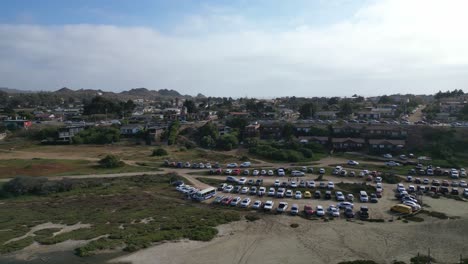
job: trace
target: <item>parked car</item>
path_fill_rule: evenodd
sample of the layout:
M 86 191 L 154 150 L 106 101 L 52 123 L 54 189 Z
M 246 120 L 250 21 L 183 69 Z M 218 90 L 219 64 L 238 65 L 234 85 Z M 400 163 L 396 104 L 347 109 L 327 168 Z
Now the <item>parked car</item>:
M 312 195 L 310 191 L 305 191 L 303 197 L 306 198 L 312 198 Z
M 280 188 L 277 190 L 276 197 L 281 198 L 283 198 L 285 196 L 285 192 L 286 192 L 284 188 Z
M 253 203 L 252 208 L 255 209 L 260 209 L 262 206 L 262 202 L 259 200 L 257 200 Z
M 332 195 L 332 192 L 328 190 L 325 192 L 325 199 L 329 199 L 327 200 L 331 199 Z
M 273 176 L 274 174 L 273 170 L 268 170 L 267 175 L 269 176 Z
M 346 196 L 346 200 L 349 202 L 354 202 L 354 195 L 353 194 L 349 194 Z
M 236 198 L 232 199 L 230 205 L 232 206 L 236 206 L 240 203 L 241 199 L 240 197 L 234 197 Z
M 252 176 L 258 176 L 259 174 L 259 170 L 256 170 L 256 169 L 252 171 Z
M 295 194 L 294 198 L 297 199 L 302 199 L 302 192 L 298 190 L 298 191 L 295 192 Z
M 269 200 L 267 201 L 266 201 L 263 207 L 264 210 L 267 211 L 271 211 L 273 209 L 274 203 L 273 201 Z
M 242 186 L 238 185 L 236 186 L 235 186 L 232 192 L 235 193 L 239 193 L 242 188 Z
M 251 201 L 251 199 L 247 197 L 248 198 L 244 198 L 241 202 L 241 205 L 239 205 L 243 208 L 246 208 L 250 205 Z
M 234 188 L 233 185 L 230 185 L 226 186 L 227 187 L 223 190 L 225 193 L 229 193 L 232 192 Z
M 337 191 L 335 194 L 336 200 L 339 201 L 345 201 L 345 197 L 343 193 L 341 191 Z
M 292 204 L 290 211 L 290 214 L 293 215 L 297 215 L 299 212 L 299 208 L 297 204 Z
M 316 184 L 314 180 L 311 180 L 307 182 L 307 187 L 311 188 L 315 188 L 316 186 Z
M 257 193 L 257 187 L 256 186 L 252 186 L 250 189 L 250 190 L 249 194 L 252 195 L 256 195 Z
M 394 157 L 390 154 L 384 154 L 383 157 L 389 159 L 393 158 Z
M 286 211 L 288 207 L 288 203 L 283 201 L 284 202 L 280 202 L 277 208 L 277 212 L 280 213 L 282 213 Z
M 270 187 L 268 192 L 268 196 L 275 196 L 276 192 L 275 188 L 271 187 Z
M 306 216 L 310 216 L 315 214 L 315 212 L 311 206 L 309 205 L 304 205 L 304 213 Z
M 276 187 L 279 187 L 280 186 L 280 182 L 277 178 L 274 183 L 275 188 Z
M 324 168 L 320 168 L 319 170 L 319 174 L 325 174 L 326 172 Z
M 265 195 L 266 191 L 266 188 L 262 186 L 260 188 L 259 186 L 258 193 L 257 192 L 258 196 L 262 196 Z
M 330 205 L 328 208 L 328 212 L 330 216 L 334 217 L 338 217 L 340 216 L 340 212 L 339 211 L 334 205 Z
M 386 164 L 385 165 L 392 167 L 396 166 L 400 166 L 401 164 L 397 162 L 393 161 L 388 161 L 384 163 Z
M 333 190 L 335 187 L 334 183 L 330 181 L 329 183 L 328 181 L 327 187 L 328 189 Z
M 293 197 L 293 193 L 292 190 L 287 190 L 285 194 L 285 197 L 288 198 L 292 198 Z
M 242 188 L 240 192 L 242 194 L 247 194 L 249 192 L 250 188 L 246 186 Z
M 229 163 L 229 165 L 228 163 L 226 167 L 229 168 L 237 168 L 238 166 L 238 164 L 236 163 Z
M 369 219 L 370 215 L 369 214 L 369 210 L 367 206 L 361 206 L 359 212 L 358 211 L 359 215 L 359 218 L 362 219 Z
M 346 207 L 344 211 L 344 214 L 346 218 L 354 218 L 355 216 L 355 212 L 354 214 L 353 208 L 349 207 Z
M 347 164 L 352 166 L 359 165 L 359 162 L 358 162 L 354 160 L 349 160 Z
M 291 173 L 292 176 L 295 177 L 300 177 L 305 176 L 305 173 L 301 171 L 295 170 L 294 169 Z
M 247 181 L 248 180 L 244 177 L 243 177 L 239 179 L 238 182 L 239 184 L 244 185 Z
M 240 167 L 244 168 L 249 167 L 251 166 L 251 162 L 244 162 L 242 163 L 241 163 Z
M 317 190 L 316 192 L 315 190 L 314 197 L 316 199 L 320 199 L 321 197 L 321 191 Z
M 325 212 L 322 206 L 321 205 L 317 205 L 316 210 L 316 215 L 320 217 L 325 216 Z
M 221 183 L 220 185 L 219 183 L 217 190 L 219 191 L 223 191 L 227 186 L 227 184 L 225 183 Z
M 373 203 L 378 203 L 378 199 L 376 194 L 374 193 L 373 192 L 370 196 L 370 202 Z

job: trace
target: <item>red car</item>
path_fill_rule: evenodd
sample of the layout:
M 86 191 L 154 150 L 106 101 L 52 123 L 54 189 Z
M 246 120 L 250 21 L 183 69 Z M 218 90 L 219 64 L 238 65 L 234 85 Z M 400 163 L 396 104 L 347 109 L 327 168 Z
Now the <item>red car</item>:
M 230 205 L 230 204 L 233 199 L 233 197 L 231 196 L 227 196 L 229 197 L 224 197 L 221 202 L 222 205 L 226 205 L 226 206 Z
M 224 171 L 220 168 L 219 167 L 216 171 L 216 174 L 221 175 L 223 172 Z
M 315 210 L 313 210 L 313 208 L 309 205 L 304 205 L 304 212 L 306 216 L 310 216 L 315 214 Z
M 238 175 L 236 176 L 240 175 L 241 172 L 240 169 L 234 169 L 231 174 L 232 175 Z

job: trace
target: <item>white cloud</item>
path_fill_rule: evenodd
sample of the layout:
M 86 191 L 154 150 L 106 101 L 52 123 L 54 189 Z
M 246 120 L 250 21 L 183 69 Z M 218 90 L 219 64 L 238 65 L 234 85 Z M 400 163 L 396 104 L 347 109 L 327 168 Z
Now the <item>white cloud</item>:
M 203 16 L 194 14 L 175 28 L 172 34 L 163 34 L 154 29 L 142 27 L 126 27 L 95 25 L 38 26 L 30 25 L 0 25 L 0 86 L 30 89 L 54 89 L 62 86 L 121 90 L 133 87 L 164 88 L 175 89 L 188 94 L 201 93 L 218 96 L 275 96 L 286 95 L 307 96 L 397 93 L 432 93 L 438 90 L 466 88 L 468 81 L 468 37 L 464 28 L 468 23 L 468 16 L 464 16 L 463 11 L 467 10 L 468 2 L 461 0 L 390 0 L 376 2 L 360 9 L 353 17 L 336 24 L 324 26 L 304 25 L 287 30 L 267 29 L 259 26 L 238 14 L 217 11 L 211 15 Z

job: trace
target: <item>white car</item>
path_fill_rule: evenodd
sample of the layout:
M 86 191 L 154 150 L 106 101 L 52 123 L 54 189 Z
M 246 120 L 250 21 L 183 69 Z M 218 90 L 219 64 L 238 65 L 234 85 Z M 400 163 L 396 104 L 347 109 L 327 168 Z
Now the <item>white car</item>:
M 279 188 L 276 193 L 276 197 L 279 198 L 283 198 L 285 196 L 285 192 L 286 192 L 284 188 Z
M 206 163 L 205 166 L 205 168 L 210 169 L 212 168 L 212 165 L 210 163 Z
M 269 211 L 271 211 L 273 209 L 274 203 L 273 201 L 269 200 L 265 202 L 263 209 Z
M 333 188 L 334 190 L 335 186 L 333 182 L 328 182 L 327 187 L 327 188 L 332 190 Z
M 319 174 L 325 174 L 325 169 L 324 168 L 320 168 L 319 170 Z
M 312 180 L 307 182 L 307 187 L 311 188 L 315 188 L 316 186 L 316 185 L 315 181 Z
M 259 171 L 257 170 L 253 170 L 252 175 L 254 176 L 258 176 L 259 175 Z
M 382 177 L 376 177 L 375 180 L 376 183 L 381 183 L 382 181 Z
M 262 202 L 260 200 L 256 200 L 253 204 L 252 207 L 254 209 L 260 209 L 262 205 Z
M 266 188 L 262 186 L 262 187 L 259 188 L 258 192 L 258 196 L 263 196 L 266 192 Z
M 417 211 L 421 209 L 421 206 L 415 202 L 410 200 L 406 200 L 402 202 L 405 205 L 407 205 L 411 207 L 413 211 Z
M 234 188 L 233 185 L 228 185 L 228 187 L 227 185 L 223 191 L 226 193 L 229 193 L 233 191 Z
M 290 183 L 290 187 L 295 188 L 297 188 L 297 184 L 296 181 L 291 181 Z
M 287 190 L 285 194 L 285 197 L 290 198 L 292 198 L 293 194 L 292 190 Z
M 275 188 L 276 187 L 279 187 L 281 184 L 279 180 L 277 178 L 274 183 Z
M 389 159 L 393 158 L 394 157 L 390 154 L 384 154 L 383 157 Z
M 269 176 L 273 176 L 274 174 L 273 170 L 268 170 L 267 175 Z
M 305 175 L 305 173 L 301 171 L 295 170 L 291 172 L 291 175 L 294 177 L 301 177 Z
M 261 170 L 260 173 L 260 175 L 266 175 L 267 173 L 267 171 L 265 170 Z
M 459 184 L 459 187 L 463 187 L 464 188 L 468 187 L 467 183 L 465 182 L 467 181 L 461 180 Z
M 239 184 L 244 185 L 246 183 L 247 179 L 244 177 L 243 177 L 239 179 L 238 182 Z
M 270 187 L 268 192 L 268 196 L 275 196 L 276 192 L 275 188 L 271 187 Z
M 337 191 L 335 194 L 337 202 L 338 201 L 345 201 L 345 197 L 343 193 L 341 191 Z
M 277 173 L 279 177 L 280 176 L 285 176 L 285 171 L 282 169 L 278 169 Z
M 228 165 L 227 163 L 227 168 L 237 168 L 238 166 L 238 164 L 236 163 L 229 163 Z
M 337 204 L 337 207 L 340 209 L 344 209 L 348 207 L 353 208 L 354 208 L 354 204 L 350 202 L 341 202 Z
M 288 207 L 288 203 L 286 202 L 280 202 L 277 208 L 277 212 L 280 213 L 284 212 L 286 211 Z
M 316 210 L 316 215 L 320 217 L 325 215 L 325 212 L 322 206 L 321 205 L 317 205 Z
M 250 205 L 251 201 L 251 199 L 249 198 L 244 198 L 241 202 L 240 206 L 244 208 L 246 208 Z
M 236 206 L 240 203 L 241 199 L 240 197 L 236 197 L 231 201 L 230 205 L 232 206 Z
M 242 194 L 247 194 L 249 192 L 250 188 L 246 186 L 242 188 L 240 192 Z
M 347 164 L 350 165 L 354 166 L 355 165 L 359 165 L 359 162 L 353 160 L 349 160 Z
M 251 162 L 244 162 L 239 166 L 243 168 L 250 167 L 251 166 Z
M 391 167 L 400 166 L 400 163 L 393 161 L 389 161 L 384 164 Z
M 294 198 L 297 199 L 302 199 L 302 192 L 300 191 L 296 191 Z
M 328 209 L 328 212 L 331 216 L 335 217 L 339 217 L 340 216 L 340 212 L 339 211 L 334 205 L 330 205 Z

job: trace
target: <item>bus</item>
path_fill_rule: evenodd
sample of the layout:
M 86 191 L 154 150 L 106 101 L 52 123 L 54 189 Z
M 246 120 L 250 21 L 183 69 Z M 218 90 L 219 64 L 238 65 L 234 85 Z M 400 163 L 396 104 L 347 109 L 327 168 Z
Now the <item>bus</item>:
M 209 199 L 215 196 L 216 194 L 216 188 L 212 187 L 211 187 L 204 189 L 195 193 L 192 195 L 192 199 L 197 201 L 201 201 Z

